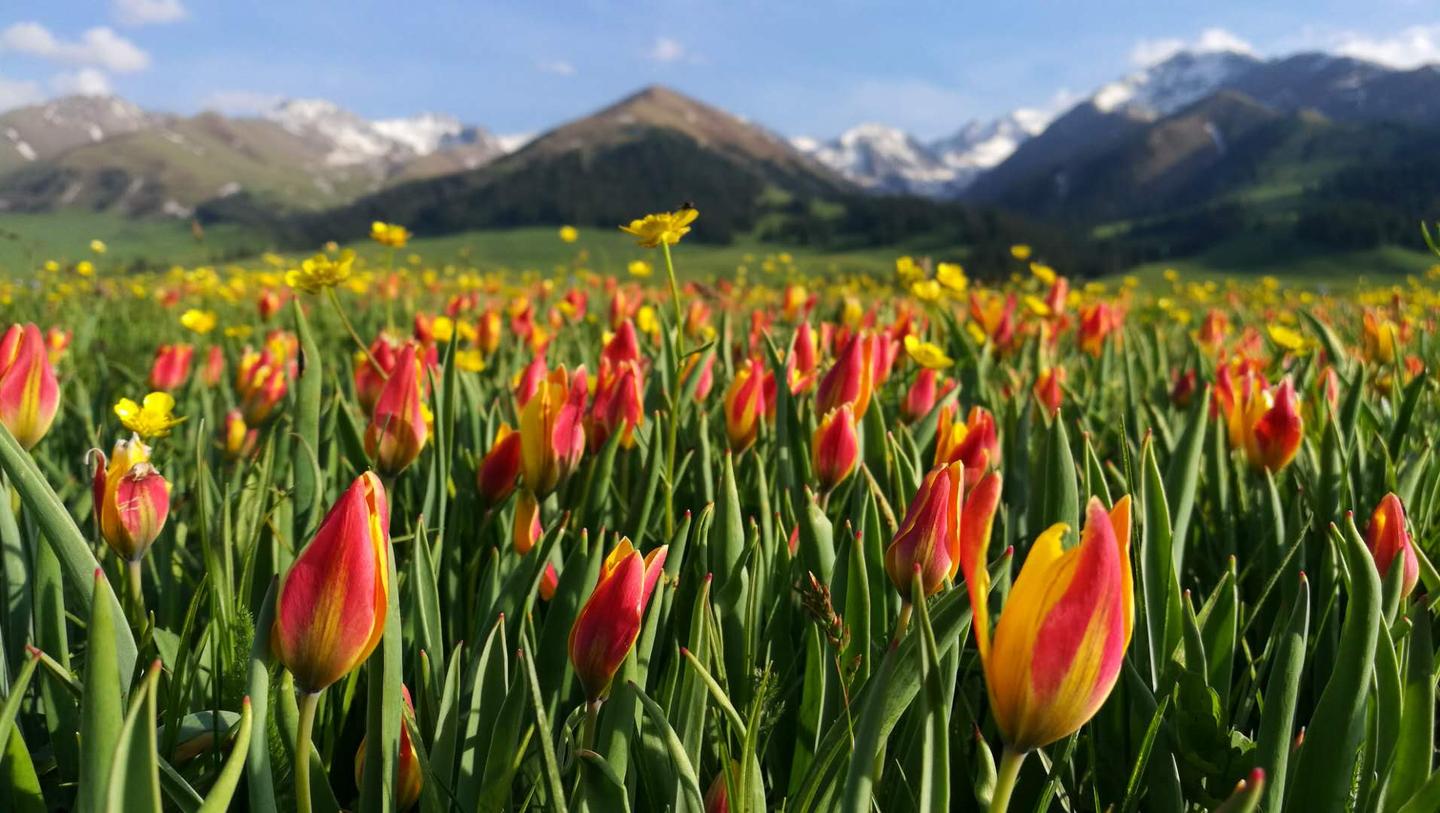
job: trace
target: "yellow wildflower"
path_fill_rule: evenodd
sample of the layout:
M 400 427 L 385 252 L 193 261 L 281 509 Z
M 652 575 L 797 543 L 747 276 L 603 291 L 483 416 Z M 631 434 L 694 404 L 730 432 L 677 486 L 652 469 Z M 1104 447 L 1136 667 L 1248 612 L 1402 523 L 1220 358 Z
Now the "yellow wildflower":
M 89 244 L 89 247 L 92 252 L 96 254 L 105 254 L 107 250 L 107 245 L 102 241 L 98 239 L 92 239 Z
M 698 210 L 692 207 L 685 207 L 676 211 L 646 215 L 643 219 L 632 220 L 628 226 L 620 226 L 621 230 L 637 238 L 638 245 L 645 248 L 655 248 L 662 244 L 675 246 L 690 229 L 690 225 L 698 216 Z
M 478 349 L 469 349 L 456 352 L 455 361 L 458 368 L 463 371 L 470 372 L 480 372 L 484 370 L 486 365 L 483 354 Z
M 1306 346 L 1306 338 L 1296 330 L 1277 324 L 1270 324 L 1267 328 L 1268 335 L 1277 346 L 1289 351 L 1300 351 Z
M 651 264 L 643 260 L 634 260 L 629 263 L 627 268 L 628 272 L 631 276 L 644 278 L 649 277 L 652 273 L 652 268 Z
M 75 269 L 78 274 L 83 277 L 89 277 L 93 275 L 95 270 L 94 264 L 88 260 L 82 260 L 76 264 Z
M 405 246 L 411 236 L 410 232 L 403 225 L 387 223 L 379 220 L 371 223 L 371 239 L 382 245 L 394 248 L 401 248 Z
M 214 329 L 217 323 L 217 315 L 211 311 L 204 311 L 192 308 L 184 312 L 180 318 L 180 323 L 188 329 L 198 334 L 205 334 Z
M 121 398 L 114 407 L 115 414 L 119 417 L 123 426 L 145 439 L 149 439 L 168 436 L 173 427 L 183 422 L 185 418 L 171 415 L 175 406 L 174 398 L 166 392 L 152 392 L 144 397 L 141 405 L 128 398 Z
M 964 292 L 968 286 L 968 280 L 962 266 L 958 264 L 941 262 L 936 269 L 936 281 L 955 292 Z
M 1053 268 L 1043 263 L 1036 262 L 1032 262 L 1029 267 L 1033 276 L 1034 276 L 1046 285 L 1053 285 L 1056 279 L 1057 275 Z
M 931 369 L 943 369 L 952 366 L 954 362 L 938 345 L 921 340 L 913 334 L 907 334 L 904 339 L 904 347 L 909 356 L 922 366 Z
M 299 267 L 290 269 L 286 274 L 286 281 L 289 286 L 310 293 L 315 293 L 346 281 L 351 275 L 355 258 L 355 251 L 347 249 L 334 259 L 324 254 L 317 254 L 301 263 Z
M 561 241 L 568 244 L 576 242 L 579 237 L 578 229 L 570 225 L 564 225 L 559 230 L 559 237 Z
M 912 294 L 922 301 L 929 302 L 934 302 L 938 301 L 942 293 L 942 289 L 940 284 L 934 280 L 927 280 L 916 281 L 910 286 Z
M 1021 262 L 1028 261 L 1032 255 L 1032 247 L 1026 244 L 1016 244 L 1011 246 L 1010 251 L 1013 258 Z

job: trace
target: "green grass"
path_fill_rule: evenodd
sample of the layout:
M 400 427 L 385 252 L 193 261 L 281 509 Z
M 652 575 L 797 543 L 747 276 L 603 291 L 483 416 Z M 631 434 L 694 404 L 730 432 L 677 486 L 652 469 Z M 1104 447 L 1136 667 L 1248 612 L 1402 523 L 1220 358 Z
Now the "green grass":
M 216 264 L 257 252 L 254 235 L 244 228 L 233 226 L 219 226 L 206 229 L 203 241 L 196 241 L 186 220 L 136 220 L 106 213 L 68 211 L 54 214 L 18 214 L 0 215 L 0 276 L 26 276 L 50 259 L 66 264 L 91 259 L 103 269 L 120 267 Z M 88 248 L 92 238 L 104 241 L 109 250 L 99 258 Z

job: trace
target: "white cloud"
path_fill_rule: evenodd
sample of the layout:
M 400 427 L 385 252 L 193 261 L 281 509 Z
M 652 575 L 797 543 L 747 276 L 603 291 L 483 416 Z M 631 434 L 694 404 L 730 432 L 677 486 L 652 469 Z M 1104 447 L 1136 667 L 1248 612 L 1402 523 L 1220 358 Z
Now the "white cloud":
M 1227 51 L 1250 55 L 1256 54 L 1255 49 L 1250 43 L 1233 33 L 1222 28 L 1212 27 L 1206 29 L 1193 41 L 1188 42 L 1180 38 L 1162 38 L 1142 40 L 1136 43 L 1130 54 L 1131 62 L 1140 67 L 1148 67 L 1162 62 L 1183 51 L 1203 53 Z
M 0 32 L 0 50 L 29 55 L 63 63 L 94 66 L 119 73 L 142 71 L 149 66 L 150 58 L 146 52 L 108 27 L 96 27 L 86 30 L 77 41 L 68 41 L 58 38 L 42 25 L 35 22 L 19 22 L 11 25 Z
M 59 73 L 50 80 L 50 88 L 58 95 L 73 95 L 102 96 L 111 94 L 111 86 L 108 75 L 96 68 L 82 68 L 73 72 Z
M 0 76 L 0 113 L 21 106 L 37 103 L 45 97 L 38 84 L 32 81 L 10 79 Z
M 686 59 L 689 55 L 684 45 L 677 40 L 667 37 L 659 37 L 647 54 L 649 59 L 663 63 L 673 63 Z
M 269 111 L 278 105 L 283 99 L 282 95 L 246 90 L 223 90 L 211 93 L 203 99 L 201 105 L 204 109 L 234 115 L 255 115 Z
M 537 63 L 537 69 L 544 73 L 566 77 L 575 75 L 576 69 L 572 63 L 564 60 L 551 60 Z
M 128 26 L 137 26 L 172 23 L 184 19 L 188 14 L 180 0 L 112 0 L 112 13 L 119 22 Z
M 1334 53 L 1375 62 L 1395 68 L 1409 69 L 1432 63 L 1440 63 L 1440 25 L 1417 25 L 1405 29 L 1394 35 L 1377 37 L 1353 32 L 1343 33 L 1335 37 L 1331 49 Z

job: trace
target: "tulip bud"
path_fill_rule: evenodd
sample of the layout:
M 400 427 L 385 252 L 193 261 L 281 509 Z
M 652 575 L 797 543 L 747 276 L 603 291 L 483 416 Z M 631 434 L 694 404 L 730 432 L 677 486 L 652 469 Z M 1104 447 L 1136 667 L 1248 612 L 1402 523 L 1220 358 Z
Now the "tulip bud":
M 553 563 L 547 563 L 539 585 L 539 595 L 542 600 L 547 602 L 552 601 L 558 587 L 558 582 L 559 574 Z
M 695 383 L 694 394 L 695 403 L 703 403 L 713 387 L 714 378 L 713 373 L 714 364 L 716 357 L 716 353 L 704 353 L 689 356 L 684 363 L 680 377 L 682 389 L 689 387 L 691 376 L 696 374 L 697 367 L 699 378 Z
M 1062 385 L 1065 379 L 1065 368 L 1046 368 L 1042 369 L 1034 385 L 1034 395 L 1039 404 L 1044 408 L 1049 416 L 1053 419 L 1059 413 L 1063 400 L 1063 394 Z
M 248 428 L 240 411 L 231 409 L 225 416 L 224 423 L 223 447 L 226 459 L 232 461 L 247 457 L 254 452 L 258 437 L 258 429 Z
M 787 377 L 791 393 L 797 395 L 807 392 L 814 385 L 817 374 L 817 352 L 814 338 L 808 321 L 802 321 L 796 330 L 791 346 L 791 351 L 787 360 Z
M 1105 701 L 1116 682 L 1133 629 L 1133 588 L 1129 556 L 1130 498 L 1124 497 L 1107 513 L 1096 498 L 1090 500 L 1080 544 L 1066 551 L 1062 543 L 1068 527 L 1060 523 L 1043 532 L 1033 545 L 1010 592 L 992 636 L 989 613 L 988 539 L 966 539 L 960 555 L 974 614 L 973 627 L 986 681 L 992 714 L 1011 751 L 1023 753 L 1066 737 L 1090 720 Z
M 369 348 L 369 354 L 359 353 L 355 356 L 353 377 L 357 400 L 363 411 L 367 414 L 371 413 L 383 390 L 388 376 L 395 368 L 398 356 L 396 344 L 383 334 L 376 338 Z
M 538 389 L 548 373 L 546 360 L 543 354 L 536 356 L 515 380 L 513 389 L 517 407 L 523 409 Z
M 423 773 L 413 744 L 409 734 L 409 726 L 405 726 L 402 719 L 400 730 L 399 752 L 396 764 L 396 779 L 394 789 L 395 809 L 402 813 L 412 807 L 418 802 L 423 785 Z M 368 732 L 360 742 L 355 759 L 355 781 L 357 787 L 364 787 L 363 779 Z M 406 710 L 414 717 L 414 709 L 410 691 L 406 685 L 402 684 L 402 699 Z
M 1365 540 L 1372 554 L 1378 571 L 1382 579 L 1386 578 L 1398 559 L 1403 570 L 1401 586 L 1401 596 L 1409 596 L 1419 580 L 1419 562 L 1407 527 L 1405 510 L 1398 496 L 1389 492 L 1382 499 L 1373 512 L 1365 534 Z
M 715 777 L 706 792 L 703 800 L 704 804 L 704 813 L 729 813 L 728 789 L 725 772 L 721 771 Z M 731 760 L 731 774 L 738 777 L 741 772 L 738 762 Z
M 149 383 L 152 390 L 172 392 L 182 386 L 189 377 L 193 356 L 193 346 L 186 344 L 166 344 L 157 349 L 149 377 Z
M 56 326 L 50 326 L 44 335 L 48 358 L 51 364 L 58 364 L 66 354 L 73 338 L 73 331 L 64 330 Z M 1 359 L 4 354 L 0 354 Z
M 630 652 L 640 632 L 647 604 L 663 571 L 668 545 L 656 548 L 642 558 L 627 538 L 622 538 L 619 544 L 606 558 L 596 588 L 579 612 L 569 635 L 568 649 L 572 665 L 589 701 L 594 702 L 605 697 L 615 674 Z
M 937 370 L 929 368 L 920 368 L 914 381 L 908 389 L 901 406 L 901 417 L 908 423 L 913 423 L 928 414 L 934 406 L 937 395 Z
M 626 361 L 639 363 L 641 357 L 638 337 L 633 322 L 627 319 L 620 324 L 614 335 L 605 345 L 601 354 L 602 361 L 609 361 L 613 366 Z
M 328 512 L 311 542 L 300 553 L 287 573 L 278 595 L 271 641 L 277 658 L 293 675 L 298 688 L 310 693 L 321 691 L 362 664 L 381 641 L 388 607 L 389 551 L 389 505 L 383 485 L 377 475 L 367 472 L 355 480 Z
M 241 400 L 242 413 L 247 424 L 256 425 L 264 422 L 284 398 L 288 390 L 288 377 L 286 363 L 277 359 L 268 348 L 257 353 L 247 348 L 241 359 L 237 375 L 236 388 Z
M 859 460 L 860 453 L 859 440 L 851 407 L 846 404 L 837 409 L 827 413 L 821 421 L 812 438 L 812 456 L 813 468 L 822 490 L 828 492 L 850 475 Z
M 1197 372 L 1192 369 L 1176 375 L 1170 394 L 1170 399 L 1175 406 L 1183 409 L 1189 407 L 1197 390 L 1198 382 Z
M 1257 377 L 1247 377 L 1236 393 L 1221 403 L 1228 403 L 1228 429 L 1232 446 L 1242 449 L 1251 466 L 1278 472 L 1291 462 L 1303 441 L 1303 423 L 1293 385 L 1288 378 L 1273 390 L 1265 388 Z
M 530 491 L 542 498 L 554 491 L 577 467 L 585 448 L 583 415 L 587 392 L 587 379 L 583 365 L 570 377 L 564 366 L 559 366 L 538 383 L 535 393 L 525 404 L 520 419 L 523 482 Z
M 935 465 L 959 462 L 965 466 L 966 485 L 971 486 L 985 472 L 999 464 L 1001 451 L 993 415 L 982 407 L 973 405 L 964 424 L 953 420 L 957 408 L 953 403 L 942 409 L 937 423 Z
M 477 490 L 486 503 L 492 506 L 504 501 L 515 489 L 521 467 L 521 435 L 502 423 L 497 432 L 495 440 L 477 470 Z
M 760 424 L 766 412 L 765 385 L 765 368 L 758 360 L 752 359 L 740 364 L 730 385 L 724 393 L 724 409 L 727 434 L 732 451 L 740 452 L 749 447 L 757 438 Z
M 875 372 L 874 350 L 876 343 L 868 334 L 858 332 L 853 334 L 838 354 L 835 362 L 820 381 L 816 405 L 817 412 L 823 414 L 846 403 L 851 404 L 857 419 L 863 418 L 869 405 Z
M 283 303 L 281 297 L 274 290 L 268 289 L 263 290 L 257 299 L 257 311 L 262 321 L 270 321 L 279 310 Z
M 527 490 L 522 490 L 516 502 L 512 539 L 515 550 L 521 557 L 529 553 L 544 532 L 540 518 L 540 505 L 534 494 Z
M 92 450 L 94 461 L 92 489 L 96 522 L 102 537 L 116 554 L 127 561 L 139 561 L 158 536 L 167 520 L 170 501 L 170 485 L 149 462 L 149 449 L 138 437 L 117 441 L 110 460 L 99 450 Z
M 59 407 L 59 391 L 44 340 L 37 326 L 32 323 L 24 325 L 12 325 L 0 340 L 0 421 L 22 447 L 28 450 L 34 447 L 50 428 Z
M 206 360 L 202 372 L 202 382 L 208 387 L 218 386 L 223 379 L 225 368 L 225 358 L 222 348 L 218 345 L 212 345 L 207 352 Z
M 900 528 L 885 552 L 884 567 L 905 601 L 911 594 L 912 577 L 918 566 L 925 596 L 933 595 L 956 570 L 960 542 L 962 497 L 964 473 L 960 463 L 936 466 L 925 477 L 910 504 Z
M 364 437 L 366 453 L 376 462 L 377 469 L 388 475 L 397 474 L 408 466 L 418 457 L 428 438 L 428 411 L 423 402 L 421 377 L 424 373 L 419 361 L 413 344 L 408 344 L 401 352 L 376 404 Z
M 623 447 L 630 448 L 634 445 L 634 429 L 644 422 L 643 393 L 644 385 L 637 361 L 629 360 L 618 362 L 612 368 L 609 361 L 602 357 L 599 381 L 588 418 L 589 436 L 592 449 L 600 449 L 614 431 L 623 433 L 620 442 Z
M 493 310 L 487 310 L 478 318 L 475 344 L 487 356 L 492 355 L 498 348 L 501 337 L 501 318 L 499 313 Z

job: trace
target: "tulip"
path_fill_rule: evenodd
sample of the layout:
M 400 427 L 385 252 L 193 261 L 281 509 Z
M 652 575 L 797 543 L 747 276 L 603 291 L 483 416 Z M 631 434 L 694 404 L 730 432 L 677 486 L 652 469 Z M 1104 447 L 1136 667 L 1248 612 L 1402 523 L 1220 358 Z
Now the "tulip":
M 283 301 L 279 294 L 273 290 L 267 288 L 263 290 L 257 299 L 257 311 L 262 321 L 268 321 L 272 319 L 282 306 Z
M 942 408 L 937 425 L 934 465 L 959 462 L 964 464 L 967 488 L 972 486 L 985 472 L 999 464 L 1001 451 L 994 416 L 983 407 L 972 406 L 964 423 L 953 420 L 958 408 L 952 403 Z
M 278 594 L 272 641 L 278 659 L 293 675 L 298 688 L 307 693 L 318 693 L 362 664 L 380 641 L 387 611 L 389 567 L 389 506 L 384 487 L 377 475 L 367 472 L 356 479 L 327 513 L 311 542 L 300 553 L 289 570 Z
M 639 362 L 641 358 L 638 337 L 633 322 L 627 319 L 620 324 L 612 338 L 606 343 L 601 353 L 602 360 L 607 360 L 612 364 L 617 365 L 623 361 Z
M 400 729 L 399 749 L 394 790 L 395 809 L 402 812 L 411 808 L 418 802 L 423 785 L 423 775 L 417 755 L 409 734 L 409 726 L 403 724 L 403 720 Z M 368 734 L 360 741 L 355 759 L 355 780 L 357 788 L 364 788 L 363 779 Z M 410 690 L 402 683 L 402 699 L 406 710 L 413 717 L 415 713 Z
M 1197 390 L 1198 382 L 1197 372 L 1192 369 L 1176 374 L 1170 394 L 1170 399 L 1175 406 L 1183 409 L 1189 407 Z
M 1232 447 L 1243 450 L 1250 465 L 1274 472 L 1282 469 L 1292 461 L 1303 440 L 1303 421 L 1299 411 L 1296 394 L 1291 382 L 1287 377 L 1276 389 L 1265 388 L 1259 378 L 1247 377 L 1248 386 L 1242 385 L 1228 405 L 1227 414 L 1229 436 Z
M 223 379 L 225 368 L 225 357 L 222 348 L 218 345 L 212 345 L 207 352 L 206 360 L 201 372 L 202 382 L 208 387 L 218 386 Z
M 1419 580 L 1419 562 L 1407 527 L 1405 511 L 1399 497 L 1392 492 L 1385 495 L 1373 512 L 1365 534 L 1365 540 L 1372 554 L 1378 571 L 1382 579 L 1386 578 L 1398 559 L 1403 570 L 1401 581 L 1401 596 L 1409 596 Z
M 797 328 L 791 344 L 791 351 L 787 361 L 787 376 L 791 393 L 797 395 L 807 392 L 814 384 L 817 374 L 817 353 L 814 338 L 808 321 L 803 321 Z
M 522 490 L 516 503 L 512 536 L 514 548 L 520 556 L 526 555 L 538 541 L 543 532 L 543 528 L 540 517 L 540 505 L 535 495 L 527 490 Z
M 479 318 L 477 324 L 476 343 L 486 356 L 491 355 L 498 349 L 501 338 L 501 332 L 502 326 L 500 314 L 491 308 L 485 311 Z
M 161 346 L 156 352 L 149 377 L 149 383 L 152 390 L 163 391 L 173 391 L 183 385 L 190 373 L 193 356 L 193 346 L 186 344 L 167 344 Z
M 637 360 L 620 361 L 612 368 L 609 361 L 602 357 L 599 381 L 589 415 L 587 432 L 592 449 L 599 449 L 616 431 L 621 433 L 620 445 L 628 449 L 634 446 L 634 431 L 644 420 L 643 394 L 644 384 Z
M 628 538 L 624 538 L 606 558 L 596 587 L 578 614 L 570 632 L 568 647 L 571 662 L 590 704 L 596 704 L 605 697 L 616 672 L 630 652 L 640 632 L 647 604 L 663 571 L 668 546 L 661 546 L 642 557 L 633 547 Z
M 978 328 L 982 337 L 987 339 L 998 348 L 1006 349 L 1015 337 L 1015 312 L 1018 301 L 1013 293 L 1002 299 L 998 294 L 988 295 L 982 299 L 978 292 L 972 292 L 970 299 L 970 314 Z
M 428 411 L 422 399 L 422 377 L 425 373 L 416 355 L 414 344 L 408 344 L 401 352 L 376 404 L 364 437 L 365 449 L 382 473 L 392 476 L 403 470 L 418 457 L 428 438 Z
M 227 460 L 233 461 L 252 455 L 255 449 L 258 437 L 258 430 L 247 427 L 242 414 L 239 410 L 232 409 L 224 416 L 223 431 L 223 450 Z
M 553 600 L 555 593 L 558 588 L 558 582 L 559 574 L 553 563 L 547 563 L 539 585 L 539 595 L 542 600 L 548 602 Z
M 728 788 L 726 778 L 726 772 L 722 770 L 712 781 L 703 798 L 704 808 L 704 813 L 729 813 Z M 731 760 L 731 775 L 737 777 L 741 775 L 741 769 L 737 761 Z
M 385 385 L 387 378 L 395 367 L 398 357 L 397 346 L 389 337 L 382 334 L 370 345 L 368 353 L 357 353 L 354 358 L 354 370 L 353 377 L 357 400 L 366 415 L 372 411 Z
M 168 516 L 170 497 L 170 485 L 150 463 L 150 449 L 136 435 L 129 439 L 116 442 L 109 459 L 99 450 L 92 450 L 94 465 L 92 480 L 93 502 L 97 526 L 103 539 L 117 555 L 129 562 L 138 562 L 161 532 Z
M 860 456 L 859 440 L 852 409 L 848 403 L 836 410 L 832 410 L 823 417 L 812 438 L 812 459 L 814 471 L 823 492 L 828 492 L 848 477 L 855 468 Z
M 61 329 L 57 326 L 51 326 L 44 334 L 45 342 L 47 349 L 47 354 L 52 365 L 60 362 L 66 354 L 73 338 L 73 331 Z
M 739 452 L 748 448 L 757 438 L 760 424 L 766 412 L 767 407 L 765 395 L 765 371 L 761 361 L 750 359 L 739 366 L 731 383 L 724 393 L 724 409 L 727 435 L 732 450 Z
M 571 378 L 563 365 L 547 374 L 523 408 L 520 419 L 522 459 L 522 479 L 527 489 L 542 499 L 554 491 L 577 467 L 585 448 L 583 414 L 587 391 L 586 374 L 582 365 Z
M 1016 774 L 1026 753 L 1074 733 L 1094 716 L 1115 686 L 1131 636 L 1133 624 L 1133 591 L 1129 552 L 1130 500 L 1125 496 L 1107 513 L 1097 498 L 1089 501 L 1081 544 L 1066 551 L 1063 542 L 1068 526 L 1057 523 L 1039 536 L 1027 557 L 992 634 L 988 608 L 990 586 L 986 540 L 968 536 L 961 550 L 961 563 L 974 614 L 973 628 L 985 676 L 992 714 L 1007 745 L 991 810 L 1005 810 Z
M 887 573 L 907 604 L 911 595 L 912 578 L 918 568 L 925 596 L 934 595 L 947 579 L 953 580 L 960 567 L 962 553 L 967 543 L 972 547 L 987 543 L 999 501 L 1002 480 L 996 472 L 982 478 L 967 497 L 963 496 L 965 473 L 960 463 L 938 465 L 926 475 L 908 508 L 904 521 L 886 551 L 884 565 Z
M 284 398 L 288 390 L 288 378 L 287 365 L 268 348 L 257 353 L 248 347 L 242 356 L 237 373 L 236 390 L 240 396 L 243 415 L 247 424 L 256 425 L 264 422 Z
M 497 431 L 495 440 L 477 470 L 477 490 L 484 501 L 491 506 L 501 503 L 514 491 L 521 470 L 521 436 L 503 422 Z
M 45 342 L 37 326 L 31 323 L 24 325 L 12 325 L 0 340 L 0 422 L 25 450 L 32 449 L 50 429 L 59 406 L 59 391 Z
M 823 414 L 844 404 L 851 404 L 857 419 L 863 418 L 869 405 L 874 377 L 874 350 L 876 343 L 869 335 L 858 332 L 853 334 L 840 351 L 834 364 L 821 379 L 817 393 L 816 409 L 818 413 Z
M 1034 385 L 1034 395 L 1036 399 L 1052 419 L 1059 413 L 1063 400 L 1063 394 L 1062 385 L 1066 377 L 1064 368 L 1053 368 L 1047 367 L 1042 369 Z
M 934 406 L 937 396 L 937 370 L 929 368 L 921 368 L 908 390 L 901 406 L 901 417 L 908 423 L 912 423 L 927 415 Z
M 713 371 L 716 353 L 702 353 L 689 356 L 684 363 L 680 377 L 682 389 L 689 387 L 691 376 L 695 374 L 698 367 L 698 378 L 695 383 L 694 400 L 698 403 L 703 403 L 713 387 L 714 378 Z
M 518 408 L 523 409 L 538 389 L 548 373 L 547 363 L 543 354 L 536 356 L 531 362 L 515 379 L 513 389 L 515 399 Z
M 1082 350 L 1092 356 L 1098 358 L 1109 335 L 1121 326 L 1122 316 L 1116 307 L 1106 302 L 1097 302 L 1082 310 L 1079 331 L 1079 343 Z
M 1393 321 L 1368 309 L 1362 316 L 1363 344 L 1366 357 L 1378 364 L 1392 364 L 1396 358 L 1399 330 Z

